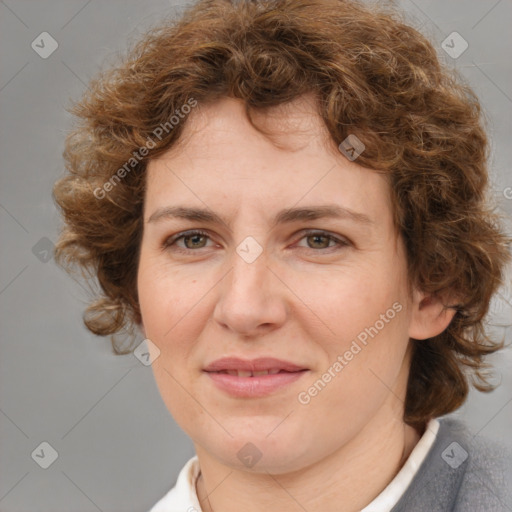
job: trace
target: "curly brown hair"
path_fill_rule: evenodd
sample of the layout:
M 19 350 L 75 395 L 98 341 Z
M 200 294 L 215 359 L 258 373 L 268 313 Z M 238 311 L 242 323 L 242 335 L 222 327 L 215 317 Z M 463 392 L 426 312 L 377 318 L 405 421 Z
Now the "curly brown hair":
M 485 332 L 483 320 L 491 299 L 502 280 L 510 242 L 488 202 L 487 143 L 479 101 L 468 86 L 439 62 L 434 47 L 395 11 L 371 8 L 350 0 L 266 0 L 256 1 L 202 0 L 189 7 L 178 20 L 169 19 L 148 31 L 127 53 L 120 64 L 95 76 L 81 100 L 70 109 L 80 122 L 67 137 L 64 155 L 68 172 L 54 186 L 54 197 L 66 221 L 56 248 L 56 261 L 70 270 L 76 264 L 98 280 L 101 290 L 84 315 L 85 326 L 97 335 L 110 335 L 141 323 L 136 287 L 147 162 L 176 145 L 186 124 L 186 115 L 172 127 L 169 120 L 193 101 L 205 104 L 227 96 L 242 99 L 251 124 L 251 112 L 266 110 L 311 92 L 315 97 L 319 113 L 336 144 L 355 134 L 366 146 L 356 163 L 386 174 L 391 185 L 395 223 L 406 243 L 409 281 L 427 293 L 457 297 L 456 313 L 448 328 L 438 336 L 414 344 L 404 417 L 411 426 L 452 411 L 461 406 L 468 394 L 467 368 L 473 371 L 473 383 L 479 390 L 490 390 L 483 357 L 501 348 L 504 342 L 493 341 Z M 134 349 L 121 350 L 112 342 L 115 352 L 126 353 Z

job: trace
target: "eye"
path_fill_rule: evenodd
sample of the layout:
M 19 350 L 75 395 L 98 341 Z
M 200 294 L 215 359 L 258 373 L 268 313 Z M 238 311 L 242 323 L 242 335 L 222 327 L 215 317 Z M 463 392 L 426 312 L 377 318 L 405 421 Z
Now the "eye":
M 348 246 L 351 244 L 347 241 L 334 236 L 329 233 L 322 231 L 308 231 L 303 234 L 300 240 L 305 239 L 309 246 L 305 248 L 322 250 L 325 249 L 330 249 L 336 245 L 340 247 Z M 328 245 L 332 242 L 334 242 L 334 245 Z
M 194 230 L 180 233 L 164 241 L 163 245 L 163 249 L 171 249 L 171 246 L 176 246 L 176 248 L 172 248 L 172 250 L 176 250 L 180 252 L 187 252 L 191 250 L 200 249 L 204 248 L 205 246 L 206 239 L 209 239 L 209 234 L 203 231 L 199 230 Z M 175 244 L 182 239 L 185 247 L 180 246 Z
M 206 244 L 210 237 L 207 232 L 200 230 L 194 230 L 180 233 L 165 240 L 163 244 L 163 249 L 176 251 L 185 253 L 199 249 L 205 248 Z M 327 232 L 311 230 L 304 232 L 300 240 L 306 239 L 310 249 L 317 250 L 331 249 L 338 246 L 338 248 L 351 245 L 348 241 L 341 239 Z M 184 247 L 176 243 L 183 240 Z M 334 245 L 330 245 L 333 241 Z

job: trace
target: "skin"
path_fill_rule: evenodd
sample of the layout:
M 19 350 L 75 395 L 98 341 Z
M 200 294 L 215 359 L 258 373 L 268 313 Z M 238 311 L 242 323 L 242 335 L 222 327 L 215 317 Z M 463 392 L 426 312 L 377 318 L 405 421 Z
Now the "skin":
M 273 142 L 253 129 L 244 114 L 242 101 L 227 98 L 209 105 L 199 105 L 188 117 L 181 143 L 148 164 L 143 233 L 138 274 L 138 288 L 144 333 L 161 351 L 151 367 L 162 398 L 175 420 L 193 440 L 202 471 L 196 487 L 204 511 L 318 510 L 357 511 L 373 500 L 395 476 L 422 434 L 402 421 L 410 357 L 411 338 L 422 340 L 441 333 L 454 315 L 440 301 L 408 286 L 405 247 L 393 224 L 389 185 L 383 176 L 346 159 L 329 136 L 308 95 L 255 119 L 259 126 L 273 130 Z M 297 381 L 265 398 L 235 398 L 218 389 L 202 370 L 210 362 L 229 355 L 249 359 L 264 356 L 280 358 L 310 369 Z M 403 308 L 306 406 L 298 402 L 297 396 L 319 379 L 365 328 L 372 326 L 397 301 Z M 371 224 L 331 218 L 297 221 L 272 227 L 271 220 L 280 209 L 333 203 L 368 216 Z M 222 216 L 222 224 L 165 217 L 148 222 L 157 209 L 177 205 L 206 208 Z M 247 263 L 235 250 L 248 235 L 254 238 L 264 251 L 253 263 Z M 236 455 L 248 441 L 256 446 L 263 456 L 251 469 L 245 466 Z M 182 239 L 165 248 L 165 241 L 175 234 L 198 228 L 209 235 Z M 303 235 L 305 229 L 321 230 L 348 243 L 342 246 L 328 238 Z

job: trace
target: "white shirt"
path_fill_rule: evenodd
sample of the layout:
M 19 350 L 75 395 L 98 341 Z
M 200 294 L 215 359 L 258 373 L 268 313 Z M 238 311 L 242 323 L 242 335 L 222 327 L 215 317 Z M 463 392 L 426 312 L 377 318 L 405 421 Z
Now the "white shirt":
M 389 512 L 394 507 L 406 490 L 426 457 L 436 438 L 439 427 L 439 421 L 433 418 L 427 425 L 423 435 L 398 473 L 382 492 L 360 512 Z M 188 460 L 180 472 L 175 486 L 160 500 L 154 505 L 150 512 L 202 512 L 196 492 L 196 481 L 200 473 L 199 459 L 195 456 Z

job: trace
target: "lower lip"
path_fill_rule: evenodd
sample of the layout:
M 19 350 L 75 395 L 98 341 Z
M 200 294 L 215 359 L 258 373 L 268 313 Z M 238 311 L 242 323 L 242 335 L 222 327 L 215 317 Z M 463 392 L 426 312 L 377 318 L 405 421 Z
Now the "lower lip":
M 249 377 L 240 377 L 224 373 L 206 372 L 216 385 L 220 389 L 235 397 L 252 398 L 267 396 L 284 387 L 300 379 L 308 370 L 293 372 L 284 372 L 280 373 Z

